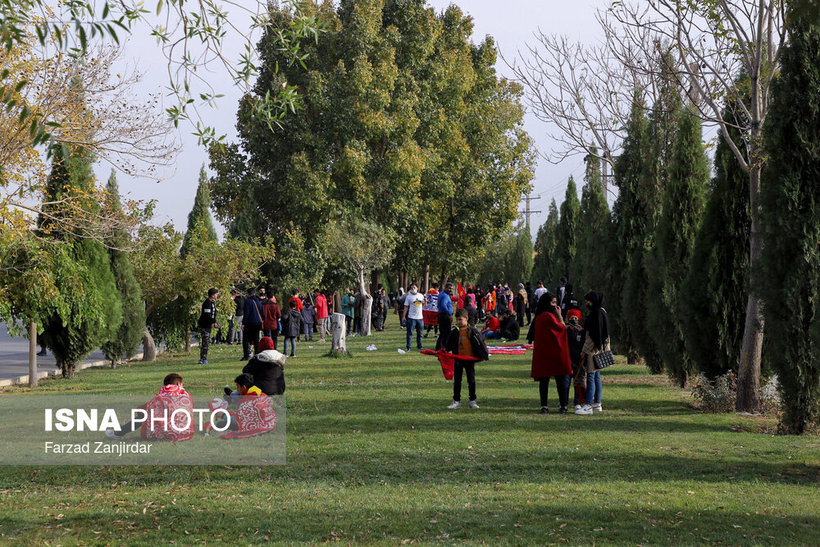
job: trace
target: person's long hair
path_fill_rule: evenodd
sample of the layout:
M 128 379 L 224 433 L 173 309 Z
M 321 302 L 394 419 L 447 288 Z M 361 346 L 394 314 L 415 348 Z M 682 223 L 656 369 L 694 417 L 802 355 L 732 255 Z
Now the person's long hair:
M 606 312 L 603 308 L 604 302 L 604 294 L 599 291 L 589 291 L 583 298 L 591 303 L 590 311 L 583 325 L 585 329 L 590 336 L 596 349 L 600 349 L 605 341 L 609 338 L 609 332 L 608 317 Z

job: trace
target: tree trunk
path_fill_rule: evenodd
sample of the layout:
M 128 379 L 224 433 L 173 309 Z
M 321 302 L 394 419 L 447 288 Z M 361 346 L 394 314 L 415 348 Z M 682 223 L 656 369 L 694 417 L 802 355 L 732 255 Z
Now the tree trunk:
M 368 292 L 365 282 L 365 274 L 363 270 L 360 270 L 358 275 L 359 289 L 362 298 L 364 298 L 364 302 L 362 306 L 361 329 L 361 336 L 371 336 L 371 314 L 373 298 Z
M 331 352 L 336 352 L 344 354 L 347 354 L 346 345 L 346 320 L 345 315 L 338 313 L 333 313 L 331 317 L 332 344 L 331 348 Z
M 736 400 L 736 411 L 754 413 L 760 410 L 760 382 L 762 351 L 764 331 L 764 321 L 762 316 L 760 299 L 754 294 L 750 292 L 747 302 L 745 324 L 738 370 L 738 376 Z M 760 215 L 758 205 L 759 200 L 761 167 L 750 170 L 750 206 L 751 222 L 750 245 L 750 271 L 755 272 L 762 248 L 762 234 L 760 228 Z
M 186 354 L 190 353 L 191 349 L 191 338 L 190 340 L 191 335 L 190 330 L 187 326 L 184 331 L 184 344 L 185 352 Z
M 29 336 L 29 377 L 28 386 L 33 387 L 38 385 L 37 347 L 37 324 L 32 320 L 29 324 L 28 328 Z
M 425 294 L 429 291 L 430 287 L 430 266 L 428 263 L 426 266 L 425 264 L 424 276 L 424 280 L 423 293 Z
M 339 291 L 338 290 L 333 292 L 333 310 L 336 312 L 340 312 L 341 308 L 341 296 Z
M 157 354 L 157 350 L 155 342 L 150 332 L 147 327 L 145 327 L 142 341 L 143 349 L 143 358 L 142 360 L 147 362 L 156 360 Z

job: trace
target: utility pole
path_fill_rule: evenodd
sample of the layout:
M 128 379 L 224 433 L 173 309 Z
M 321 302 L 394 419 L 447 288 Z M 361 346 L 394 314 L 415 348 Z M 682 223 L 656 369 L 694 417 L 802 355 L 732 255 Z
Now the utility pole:
M 541 196 L 535 196 L 533 197 L 527 194 L 524 199 L 525 203 L 525 207 L 524 211 L 519 211 L 519 213 L 524 215 L 525 219 L 526 225 L 528 232 L 530 231 L 530 216 L 533 214 L 540 214 L 542 211 L 535 211 L 531 210 L 530 206 L 530 202 L 541 198 Z

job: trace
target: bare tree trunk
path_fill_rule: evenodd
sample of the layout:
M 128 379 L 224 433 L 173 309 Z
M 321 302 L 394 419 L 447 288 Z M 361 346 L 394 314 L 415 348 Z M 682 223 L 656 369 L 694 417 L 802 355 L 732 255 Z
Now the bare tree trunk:
M 191 349 L 191 342 L 190 338 L 191 336 L 190 331 L 188 327 L 186 327 L 184 331 L 184 335 L 185 339 L 184 342 L 185 354 L 190 353 Z
M 331 352 L 336 352 L 346 354 L 346 319 L 344 314 L 338 313 L 333 313 L 331 317 L 331 323 L 332 339 Z
M 425 294 L 429 291 L 430 285 L 430 265 L 426 263 L 424 273 L 424 280 L 423 293 Z
M 760 408 L 760 381 L 764 325 L 760 300 L 756 295 L 750 292 L 747 303 L 744 331 L 738 370 L 738 376 L 736 400 L 736 411 L 741 412 L 758 412 Z M 751 222 L 750 245 L 750 271 L 755 272 L 762 248 L 762 235 L 760 227 L 760 216 L 759 205 L 761 166 L 750 170 L 750 206 Z
M 147 327 L 144 330 L 142 342 L 143 348 L 143 358 L 142 360 L 147 362 L 156 360 L 157 354 L 157 350 L 155 342 L 150 332 Z
M 340 312 L 341 308 L 341 296 L 339 291 L 338 290 L 333 292 L 333 310 L 336 312 Z
M 365 282 L 365 272 L 361 269 L 358 276 L 359 288 L 362 298 L 364 298 L 364 302 L 362 306 L 361 329 L 361 336 L 371 336 L 371 313 L 373 300 L 372 296 L 367 290 Z
M 29 338 L 29 377 L 28 386 L 33 387 L 38 385 L 37 347 L 37 324 L 32 320 L 29 324 L 28 328 Z

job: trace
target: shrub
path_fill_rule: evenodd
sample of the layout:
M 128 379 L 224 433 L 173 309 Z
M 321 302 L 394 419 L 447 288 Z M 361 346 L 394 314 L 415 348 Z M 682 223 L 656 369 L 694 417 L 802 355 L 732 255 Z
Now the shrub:
M 692 391 L 692 395 L 699 403 L 699 408 L 705 412 L 720 413 L 733 412 L 735 408 L 736 392 L 736 375 L 730 371 L 712 381 L 703 374 L 699 374 L 696 378 Z

